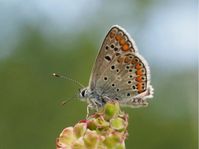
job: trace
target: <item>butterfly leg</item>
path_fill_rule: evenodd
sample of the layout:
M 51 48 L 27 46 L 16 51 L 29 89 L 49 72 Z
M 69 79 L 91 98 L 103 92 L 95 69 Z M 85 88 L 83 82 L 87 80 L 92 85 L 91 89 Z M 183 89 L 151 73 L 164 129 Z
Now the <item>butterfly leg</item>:
M 98 105 L 95 101 L 97 100 L 93 99 L 88 99 L 89 103 L 87 107 L 87 114 L 86 118 L 90 117 L 89 116 L 90 110 L 92 109 L 96 109 L 94 110 L 98 111 Z
M 100 107 L 100 103 L 95 99 L 90 99 L 90 101 L 92 104 L 92 108 L 94 108 L 97 112 L 99 107 Z
M 90 103 L 87 107 L 87 112 L 86 119 L 89 117 L 90 109 L 94 108 L 92 107 L 94 106 Z

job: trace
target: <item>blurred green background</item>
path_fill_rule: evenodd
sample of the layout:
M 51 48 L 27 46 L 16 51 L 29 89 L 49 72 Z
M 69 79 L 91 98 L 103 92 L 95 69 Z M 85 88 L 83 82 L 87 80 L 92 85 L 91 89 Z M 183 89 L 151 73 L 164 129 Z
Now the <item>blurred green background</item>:
M 33 149 L 51 149 L 55 148 L 55 140 L 64 127 L 73 125 L 81 119 L 84 119 L 86 115 L 86 103 L 82 102 L 75 98 L 64 106 L 60 104 L 63 100 L 70 98 L 78 93 L 79 87 L 75 84 L 66 80 L 54 78 L 50 75 L 54 72 L 60 73 L 66 75 L 79 81 L 85 85 L 87 85 L 93 63 L 104 37 L 106 33 L 112 25 L 117 24 L 125 28 L 132 36 L 136 42 L 140 52 L 147 60 L 150 65 L 152 76 L 152 84 L 155 90 L 154 98 L 151 101 L 149 107 L 137 109 L 123 108 L 129 115 L 129 136 L 126 143 L 127 149 L 133 148 L 138 149 L 196 149 L 198 140 L 197 135 L 198 130 L 197 121 L 197 94 L 198 90 L 197 85 L 198 80 L 197 51 L 197 1 L 191 0 L 128 0 L 124 1 L 116 0 L 105 1 L 89 0 L 69 1 L 57 0 L 31 0 L 27 1 L 23 0 L 2 0 L 0 3 L 0 101 L 0 149 L 7 149 L 11 148 L 20 149 L 26 148 Z

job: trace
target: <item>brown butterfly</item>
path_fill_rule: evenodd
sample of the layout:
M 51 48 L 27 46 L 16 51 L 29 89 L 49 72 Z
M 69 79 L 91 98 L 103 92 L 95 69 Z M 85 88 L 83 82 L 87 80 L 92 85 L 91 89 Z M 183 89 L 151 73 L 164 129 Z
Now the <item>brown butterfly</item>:
M 114 100 L 118 101 L 122 105 L 126 106 L 135 107 L 145 106 L 148 104 L 147 99 L 152 97 L 153 93 L 153 89 L 150 83 L 150 72 L 148 64 L 144 58 L 140 55 L 134 41 L 126 31 L 121 27 L 117 25 L 113 25 L 104 40 L 98 55 L 91 74 L 89 83 L 88 87 L 85 88 L 80 91 L 80 96 L 88 101 L 89 107 L 96 108 L 103 106 L 107 101 Z

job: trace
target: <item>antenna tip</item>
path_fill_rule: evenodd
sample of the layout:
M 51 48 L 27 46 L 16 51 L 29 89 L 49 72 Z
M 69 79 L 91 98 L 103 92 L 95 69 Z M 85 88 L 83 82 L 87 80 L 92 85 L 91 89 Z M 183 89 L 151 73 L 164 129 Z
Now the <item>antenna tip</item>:
M 52 76 L 59 77 L 60 77 L 58 74 L 54 73 L 53 72 Z

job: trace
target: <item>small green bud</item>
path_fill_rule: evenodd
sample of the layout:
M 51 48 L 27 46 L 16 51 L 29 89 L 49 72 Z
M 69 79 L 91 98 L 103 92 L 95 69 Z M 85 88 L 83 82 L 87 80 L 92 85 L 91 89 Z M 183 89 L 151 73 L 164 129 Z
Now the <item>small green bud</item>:
M 116 117 L 118 118 L 111 119 L 110 124 L 113 129 L 120 131 L 124 129 L 125 129 L 125 122 L 122 118 Z
M 120 139 L 117 135 L 113 135 L 111 134 L 110 136 L 106 137 L 105 141 L 104 139 L 104 143 L 108 149 L 109 147 L 110 149 L 115 147 L 116 145 L 120 143 Z
M 105 104 L 104 108 L 104 112 L 105 116 L 104 114 L 106 120 L 109 120 L 115 116 L 117 116 L 119 114 L 120 110 L 119 103 L 115 102 L 109 102 Z
M 72 145 L 73 146 L 69 148 L 76 149 L 86 149 L 83 139 L 79 139 L 75 141 Z
M 87 124 L 85 123 L 77 123 L 74 127 L 74 133 L 77 138 L 81 137 L 81 136 L 85 134 L 83 133 L 85 133 L 87 128 Z
M 99 141 L 99 137 L 96 131 L 87 130 L 87 131 L 83 139 L 86 147 L 88 149 L 95 149 L 97 146 Z

